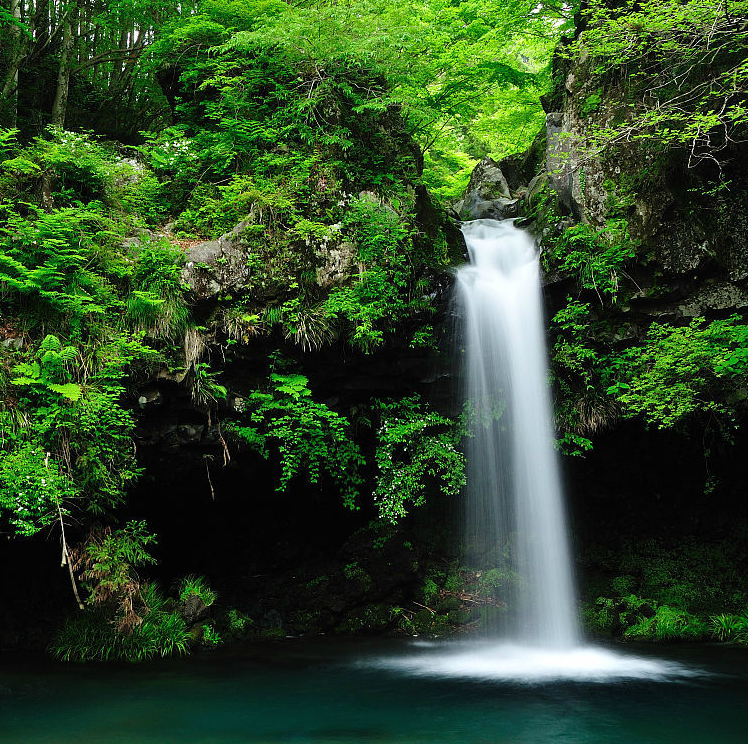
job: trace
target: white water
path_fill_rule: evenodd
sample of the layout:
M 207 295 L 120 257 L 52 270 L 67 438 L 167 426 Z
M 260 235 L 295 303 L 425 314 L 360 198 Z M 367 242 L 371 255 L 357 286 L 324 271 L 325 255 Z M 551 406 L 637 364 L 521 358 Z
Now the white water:
M 495 545 L 512 554 L 521 585 L 511 603 L 517 605 L 517 617 L 510 635 L 514 640 L 554 649 L 572 648 L 579 640 L 575 611 L 575 596 L 557 457 L 554 446 L 538 256 L 533 239 L 508 221 L 479 220 L 462 224 L 471 262 L 457 272 L 458 299 L 464 321 L 464 346 L 467 399 L 477 413 L 468 453 L 468 542 L 477 553 L 488 554 Z M 498 419 L 491 411 L 501 411 Z
M 570 681 L 596 683 L 608 683 L 628 680 L 667 681 L 709 676 L 705 671 L 670 661 L 620 653 L 600 647 L 585 645 L 567 649 L 550 649 L 507 643 L 471 642 L 417 642 L 410 653 L 359 662 L 358 666 L 366 668 L 383 668 L 418 677 L 425 676 L 533 684 Z
M 419 642 L 406 654 L 362 661 L 360 666 L 390 669 L 412 675 L 503 681 L 526 684 L 571 681 L 610 683 L 622 680 L 666 681 L 705 676 L 705 672 L 673 662 L 621 653 L 582 642 L 576 616 L 576 601 L 557 458 L 554 447 L 538 256 L 532 239 L 508 221 L 481 220 L 462 224 L 471 262 L 457 272 L 458 299 L 462 316 L 467 398 L 475 412 L 474 435 L 468 446 L 467 539 L 475 555 L 504 566 L 512 565 L 520 575 L 519 587 L 509 601 L 519 609 L 514 624 L 506 616 L 494 639 L 464 642 Z

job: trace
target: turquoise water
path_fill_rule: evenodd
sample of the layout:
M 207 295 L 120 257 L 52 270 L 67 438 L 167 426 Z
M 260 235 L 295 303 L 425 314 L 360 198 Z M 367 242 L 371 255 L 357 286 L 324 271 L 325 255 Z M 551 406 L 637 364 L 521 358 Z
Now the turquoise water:
M 290 640 L 276 644 L 136 666 L 72 666 L 0 657 L 0 743 L 5 744 L 267 744 L 273 743 L 532 744 L 746 744 L 748 740 L 748 654 L 745 650 L 707 647 L 640 650 L 636 653 L 663 658 L 700 673 L 667 681 L 632 680 L 612 682 L 545 681 L 527 685 L 509 680 L 465 679 L 395 670 L 379 660 L 406 657 L 415 651 L 407 643 L 347 642 Z

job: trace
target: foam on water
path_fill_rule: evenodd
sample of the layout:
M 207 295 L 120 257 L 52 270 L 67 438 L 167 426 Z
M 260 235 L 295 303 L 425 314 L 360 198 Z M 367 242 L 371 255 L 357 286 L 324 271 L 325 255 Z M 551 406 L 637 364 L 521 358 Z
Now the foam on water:
M 621 653 L 593 645 L 583 645 L 563 650 L 527 646 L 508 643 L 418 643 L 410 653 L 364 661 L 359 664 L 366 667 L 391 670 L 411 675 L 496 681 L 529 684 L 564 682 L 613 683 L 626 680 L 675 681 L 707 676 L 704 671 L 674 662 Z

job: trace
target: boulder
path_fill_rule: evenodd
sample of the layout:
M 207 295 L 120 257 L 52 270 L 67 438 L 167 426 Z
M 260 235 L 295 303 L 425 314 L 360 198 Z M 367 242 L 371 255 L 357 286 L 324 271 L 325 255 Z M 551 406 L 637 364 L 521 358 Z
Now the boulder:
M 159 406 L 163 404 L 163 396 L 160 390 L 154 386 L 148 386 L 139 393 L 138 400 L 138 405 L 143 410 Z
M 490 219 L 504 219 L 517 216 L 519 200 L 513 197 L 509 186 L 498 163 L 486 156 L 474 169 L 463 199 L 456 203 L 453 208 L 460 220 Z
M 356 265 L 357 251 L 354 245 L 346 240 L 339 244 L 316 252 L 322 263 L 316 270 L 316 278 L 318 286 L 322 288 L 329 288 L 347 281 Z
M 195 625 L 207 615 L 208 609 L 201 598 L 195 594 L 190 594 L 187 598 L 180 603 L 177 609 L 178 613 L 183 619 L 188 627 Z
M 244 287 L 249 277 L 248 261 L 250 254 L 250 249 L 243 237 L 249 221 L 242 221 L 232 230 L 216 240 L 206 241 L 195 246 L 187 251 L 185 267 L 182 272 L 182 278 L 199 300 L 205 300 L 213 298 L 220 294 L 234 292 Z

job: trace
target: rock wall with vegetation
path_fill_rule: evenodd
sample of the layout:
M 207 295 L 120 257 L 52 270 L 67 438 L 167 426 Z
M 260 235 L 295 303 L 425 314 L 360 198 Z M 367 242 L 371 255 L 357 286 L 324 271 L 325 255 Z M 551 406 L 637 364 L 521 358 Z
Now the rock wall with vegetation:
M 444 633 L 502 622 L 511 571 L 464 566 L 456 532 L 465 469 L 460 444 L 466 428 L 454 400 L 449 269 L 465 257 L 458 219 L 521 217 L 539 236 L 546 275 L 560 448 L 567 464 L 585 616 L 596 630 L 631 637 L 744 637 L 746 515 L 739 464 L 748 377 L 746 298 L 745 3 L 585 3 L 573 19 L 568 6 L 519 0 L 488 8 L 481 0 L 347 3 L 217 0 L 171 5 L 12 1 L 0 7 L 0 527 L 0 561 L 15 568 L 3 575 L 0 646 L 49 647 L 60 659 L 142 659 L 226 640 L 318 632 Z
M 560 447 L 566 455 L 577 521 L 587 620 L 601 632 L 648 638 L 704 637 L 712 632 L 735 638 L 748 600 L 744 583 L 746 522 L 745 487 L 739 464 L 747 443 L 744 432 L 748 376 L 746 300 L 747 191 L 744 105 L 747 43 L 744 7 L 680 2 L 627 5 L 600 3 L 584 4 L 577 19 L 577 36 L 559 47 L 553 65 L 554 88 L 543 99 L 546 112 L 546 169 L 528 191 L 524 203 L 540 237 L 547 284 Z
M 4 580 L 0 646 L 47 646 L 62 659 L 145 658 L 232 636 L 432 626 L 432 610 L 416 623 L 425 572 L 451 550 L 445 516 L 464 481 L 460 434 L 438 357 L 442 321 L 448 314 L 449 268 L 463 259 L 464 243 L 438 200 L 462 190 L 478 153 L 509 150 L 528 135 L 491 128 L 493 118 L 530 126 L 542 116 L 539 104 L 558 11 L 528 17 L 532 2 L 486 12 L 480 2 L 445 3 L 203 2 L 172 5 L 67 2 L 48 4 L 13 0 L 1 8 L 0 195 L 0 524 L 3 561 L 18 567 Z M 423 506 L 421 519 L 407 517 L 413 506 Z M 538 31 L 535 41 L 520 38 L 529 27 Z

